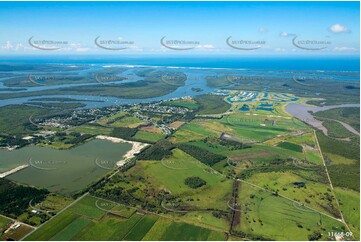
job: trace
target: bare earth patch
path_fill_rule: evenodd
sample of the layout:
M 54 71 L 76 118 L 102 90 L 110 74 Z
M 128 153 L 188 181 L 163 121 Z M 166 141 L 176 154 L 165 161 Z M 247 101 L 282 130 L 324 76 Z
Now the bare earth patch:
M 172 123 L 169 125 L 171 128 L 177 129 L 186 122 L 178 121 L 176 121 Z
M 149 132 L 158 133 L 162 133 L 162 130 L 159 128 L 152 125 L 153 126 L 145 126 L 138 129 L 144 131 Z
M 95 137 L 98 139 L 105 140 L 113 141 L 111 142 L 118 143 L 122 143 L 126 142 L 132 144 L 132 149 L 130 150 L 122 157 L 123 159 L 118 161 L 117 164 L 117 166 L 121 167 L 122 166 L 130 159 L 134 157 L 136 153 L 137 154 L 141 152 L 140 151 L 144 148 L 150 144 L 138 142 L 125 140 L 124 139 L 107 136 L 99 135 Z
M 266 151 L 262 152 L 252 153 L 245 154 L 233 155 L 229 157 L 232 160 L 240 160 L 244 159 L 259 158 L 264 157 L 275 154 L 276 153 L 274 153 L 270 151 Z

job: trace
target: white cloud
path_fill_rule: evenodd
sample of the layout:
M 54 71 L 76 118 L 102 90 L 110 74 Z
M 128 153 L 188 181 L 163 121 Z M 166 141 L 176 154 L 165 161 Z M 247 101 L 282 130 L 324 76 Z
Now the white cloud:
M 260 33 L 264 33 L 268 31 L 266 28 L 260 27 L 259 30 Z
M 284 32 L 280 32 L 279 36 L 283 37 L 287 37 L 296 36 L 296 34 L 286 32 L 282 31 Z
M 283 48 L 277 48 L 273 50 L 276 52 L 284 52 L 287 50 Z
M 211 44 L 205 44 L 203 45 L 198 45 L 197 48 L 202 49 L 214 49 L 215 47 Z
M 336 33 L 342 33 L 349 32 L 349 29 L 346 27 L 340 24 L 335 24 L 331 26 L 330 25 L 329 29 L 331 32 Z
M 76 48 L 75 51 L 78 52 L 86 52 L 90 50 L 90 48 L 78 47 L 80 48 Z
M 352 47 L 336 47 L 335 46 L 334 51 L 357 51 L 357 49 Z
M 13 49 L 14 46 L 12 45 L 10 41 L 6 41 L 6 43 L 0 47 L 3 49 L 9 50 Z

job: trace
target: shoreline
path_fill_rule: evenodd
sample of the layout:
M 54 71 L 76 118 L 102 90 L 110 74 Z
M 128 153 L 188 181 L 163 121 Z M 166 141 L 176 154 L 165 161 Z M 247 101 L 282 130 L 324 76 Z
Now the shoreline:
M 132 158 L 137 154 L 144 148 L 150 145 L 147 143 L 138 142 L 134 141 L 130 141 L 119 138 L 108 136 L 103 135 L 99 135 L 95 137 L 96 139 L 107 140 L 108 140 L 115 143 L 129 143 L 133 146 L 132 147 L 125 155 L 123 155 L 122 159 L 116 162 L 116 165 L 119 167 L 123 166 L 126 162 L 128 160 Z
M 320 107 L 312 105 L 308 105 L 293 103 L 286 105 L 285 110 L 285 111 L 293 117 L 294 117 L 310 125 L 315 128 L 321 130 L 327 137 L 328 135 L 328 130 L 323 125 L 323 121 L 321 121 L 315 118 L 313 114 L 320 111 L 324 111 L 333 109 L 337 108 L 350 107 L 360 107 L 360 104 L 344 104 L 325 106 Z M 359 135 L 360 134 L 356 131 L 350 126 L 349 125 L 338 120 L 332 120 L 338 122 L 343 126 L 349 131 L 357 135 Z
M 17 172 L 28 167 L 30 165 L 26 164 L 25 165 L 21 165 L 8 171 L 1 173 L 0 174 L 0 178 L 5 178 L 7 176 Z

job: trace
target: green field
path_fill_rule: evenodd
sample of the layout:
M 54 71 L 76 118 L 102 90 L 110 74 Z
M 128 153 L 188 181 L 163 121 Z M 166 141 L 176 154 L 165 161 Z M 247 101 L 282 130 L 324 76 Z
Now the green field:
M 76 235 L 72 240 L 111 240 L 115 241 L 122 240 L 133 226 L 135 226 L 142 217 L 141 215 L 134 214 L 133 216 L 126 220 L 121 219 L 114 216 L 106 216 L 96 223 L 91 223 Z
M 135 128 L 139 126 L 139 125 L 143 123 L 143 121 L 135 117 L 129 115 L 125 115 L 127 116 L 124 116 L 119 119 L 117 117 L 116 121 L 111 121 L 110 124 L 111 126 L 116 127 L 124 127 Z M 109 121 L 108 122 L 109 124 Z
M 89 224 L 92 222 L 88 219 L 81 217 L 79 218 L 78 218 L 72 222 L 61 231 L 61 233 L 59 233 L 50 240 L 59 241 L 68 241 L 72 239 L 75 236 L 83 229 Z
M 158 219 L 158 217 L 150 215 L 144 215 L 139 221 L 127 234 L 124 238 L 124 240 L 135 241 L 139 241 L 143 239 L 143 238 L 153 226 L 156 222 Z
M 290 201 L 281 197 L 275 196 L 268 192 L 263 191 L 241 182 L 239 193 L 240 201 L 242 201 L 239 214 L 240 218 L 238 223 L 235 227 L 235 232 L 240 235 L 244 235 L 248 238 L 255 240 L 258 239 L 265 240 L 310 240 L 309 236 L 315 231 L 322 233 L 322 240 L 329 240 L 326 232 L 337 231 L 339 232 L 344 231 L 344 225 L 335 219 L 327 217 L 296 203 Z
M 182 99 L 178 100 L 174 100 L 162 102 L 162 105 L 169 106 L 174 106 L 187 108 L 191 110 L 195 110 L 199 108 L 199 107 L 198 103 L 194 100 L 188 99 Z
M 282 142 L 277 145 L 277 146 L 282 148 L 287 149 L 298 152 L 302 152 L 303 150 L 302 146 L 292 143 L 288 142 Z
M 160 186 L 164 187 L 169 190 L 174 194 L 179 194 L 194 191 L 190 188 L 184 184 L 184 180 L 188 177 L 193 176 L 197 176 L 201 178 L 207 182 L 207 185 L 199 189 L 203 190 L 214 185 L 222 180 L 222 176 L 211 172 L 205 172 L 204 169 L 207 169 L 207 166 L 185 153 L 178 149 L 175 149 L 172 156 L 161 161 L 152 161 L 138 162 L 143 168 L 145 176 L 149 176 L 154 185 Z
M 145 240 L 159 236 L 166 240 L 176 239 L 189 240 L 202 240 L 206 239 L 217 240 L 224 240 L 224 234 L 217 232 L 190 224 L 173 222 L 168 219 L 160 218 L 155 215 L 149 215 L 133 214 L 127 220 L 118 216 L 110 214 L 106 214 L 95 206 L 94 203 L 99 200 L 106 202 L 111 202 L 90 196 L 86 196 L 68 209 L 42 226 L 24 240 L 68 240 L 111 240 L 115 241 L 126 240 L 134 241 Z M 167 225 L 163 234 L 158 233 L 159 221 Z
M 360 163 L 360 153 L 359 155 L 360 139 L 358 138 L 353 139 L 350 141 L 337 140 L 324 135 L 321 131 L 317 131 L 316 133 L 324 157 L 328 164 L 328 168 L 333 185 L 336 186 L 352 189 L 359 192 L 360 186 L 360 169 L 359 171 Z
M 218 135 L 218 131 L 216 131 L 210 130 L 204 127 L 202 123 L 201 123 L 194 122 L 183 125 L 181 129 L 177 130 L 172 136 L 170 139 L 170 141 L 177 143 L 181 142 L 185 142 L 193 140 L 198 140 L 203 139 L 209 136 L 217 136 L 221 134 L 219 133 Z
M 31 234 L 24 239 L 25 240 L 29 241 L 36 240 L 49 240 L 59 233 L 60 232 L 67 226 L 77 219 L 80 216 L 68 211 L 64 211 L 45 224 L 41 228 L 36 230 Z
M 306 170 L 300 170 L 296 172 L 280 172 L 258 173 L 253 175 L 248 181 L 261 187 L 274 191 L 278 191 L 278 193 L 300 202 L 305 203 L 310 207 L 334 217 L 339 218 L 339 210 L 335 198 L 335 194 L 331 190 L 328 184 L 327 185 L 319 182 L 314 182 L 318 176 L 318 171 Z M 304 186 L 298 186 L 297 183 L 304 183 Z
M 151 132 L 141 131 L 142 130 L 138 131 L 137 132 L 132 138 L 146 142 L 152 142 L 152 143 L 157 141 L 165 137 L 165 135 L 160 133 Z
M 352 190 L 348 190 L 339 188 L 336 188 L 335 191 L 336 194 L 340 204 L 341 210 L 346 221 L 354 235 L 355 239 L 358 240 L 360 239 L 360 193 L 356 192 Z
M 144 236 L 143 240 L 159 240 L 163 241 L 182 240 L 204 240 L 202 241 L 211 240 L 225 240 L 225 236 L 223 233 L 219 232 L 212 231 L 208 229 L 198 227 L 190 224 L 182 223 L 170 222 L 172 221 L 162 219 L 158 219 L 158 220 L 148 233 Z
M 197 97 L 196 96 L 195 101 L 199 104 L 199 108 L 197 111 L 198 114 L 202 115 L 215 114 L 222 113 L 226 112 L 230 107 L 231 109 L 231 105 L 224 101 L 224 96 L 214 95 L 202 95 Z
M 68 210 L 74 213 L 79 215 L 84 216 L 91 219 L 98 219 L 106 213 L 102 210 L 96 208 L 96 203 L 99 199 L 94 197 L 88 196 L 86 196 L 78 202 L 69 208 Z
M 94 135 L 109 135 L 113 130 L 112 128 L 100 126 L 98 125 L 91 125 L 87 124 L 85 125 L 77 126 L 71 129 L 71 131 L 83 133 Z

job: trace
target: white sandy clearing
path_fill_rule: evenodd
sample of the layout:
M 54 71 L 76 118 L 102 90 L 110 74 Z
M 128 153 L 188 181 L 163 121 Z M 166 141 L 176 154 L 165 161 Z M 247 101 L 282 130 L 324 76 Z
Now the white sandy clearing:
M 28 164 L 24 164 L 26 165 L 22 165 L 8 171 L 1 173 L 0 174 L 0 178 L 3 178 L 11 174 L 16 173 L 16 172 L 21 170 L 29 166 Z
M 123 157 L 124 158 L 116 163 L 119 167 L 124 165 L 128 159 L 132 158 L 137 154 L 144 148 L 150 144 L 138 142 L 125 140 L 124 139 L 107 136 L 101 135 L 96 136 L 97 139 L 107 140 L 111 141 L 115 143 L 128 143 L 132 144 L 132 149 L 127 152 Z

